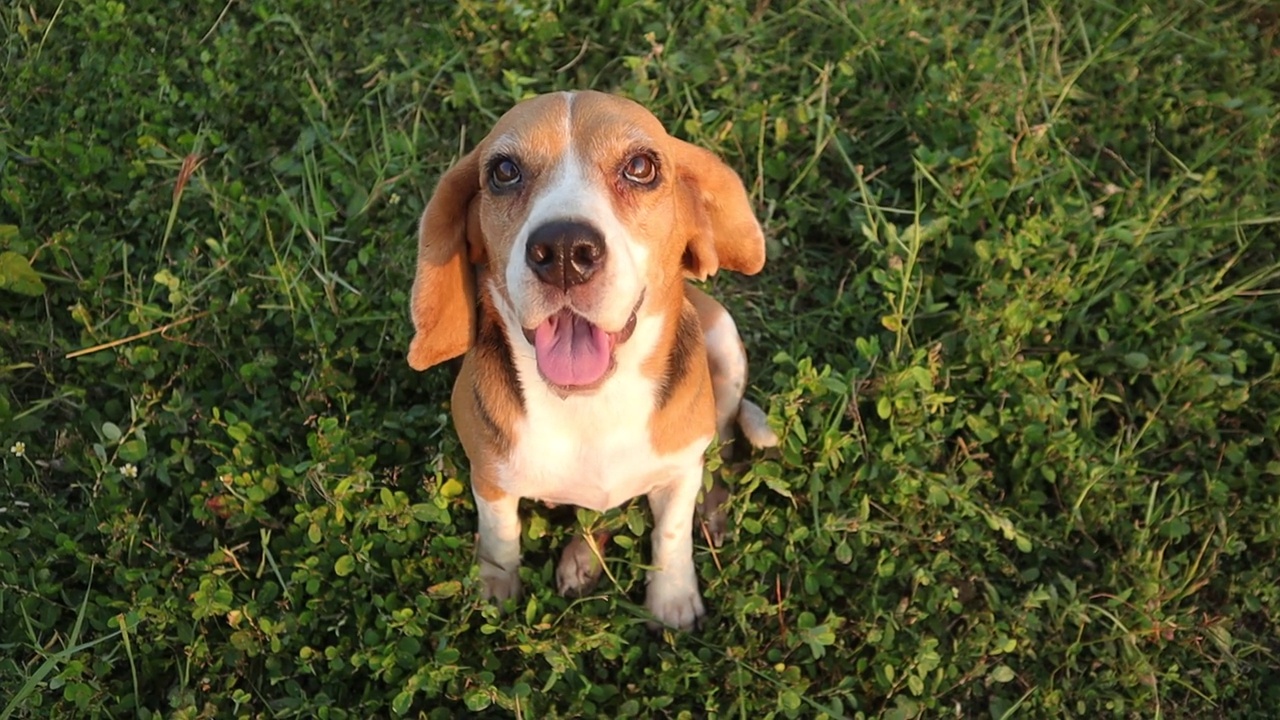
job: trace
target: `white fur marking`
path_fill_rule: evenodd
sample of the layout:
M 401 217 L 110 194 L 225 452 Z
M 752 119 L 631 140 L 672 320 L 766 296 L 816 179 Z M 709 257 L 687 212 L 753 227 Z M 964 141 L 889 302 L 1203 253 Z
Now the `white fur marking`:
M 779 438 L 767 422 L 767 415 L 764 410 L 754 403 L 744 399 L 741 403 L 738 415 L 738 424 L 747 440 L 754 448 L 761 449 L 774 447 L 779 444 Z
M 479 555 L 480 577 L 486 596 L 501 601 L 518 595 L 520 590 L 518 571 L 520 563 L 520 522 L 518 514 L 518 497 L 509 495 L 494 501 L 486 500 L 476 492 L 475 497 L 478 514 Z
M 706 612 L 698 587 L 698 580 L 692 560 L 692 533 L 693 511 L 697 495 L 702 485 L 702 465 L 700 461 L 687 467 L 678 479 L 666 487 L 649 493 L 648 498 L 655 522 L 651 537 L 653 548 L 653 569 L 649 574 L 646 598 L 646 606 L 660 624 L 684 630 L 691 629 Z

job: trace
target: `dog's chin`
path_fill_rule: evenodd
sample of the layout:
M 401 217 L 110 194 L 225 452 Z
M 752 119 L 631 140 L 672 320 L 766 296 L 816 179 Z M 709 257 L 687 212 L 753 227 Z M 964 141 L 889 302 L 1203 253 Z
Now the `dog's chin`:
M 588 318 L 567 305 L 552 313 L 535 327 L 522 329 L 525 339 L 534 347 L 539 375 L 549 388 L 559 396 L 590 394 L 600 388 L 616 371 L 616 350 L 630 339 L 636 327 L 639 310 L 644 298 L 643 291 L 625 324 L 616 332 L 605 331 Z M 563 370 L 565 358 L 554 359 L 550 356 L 567 354 L 571 356 L 577 354 L 579 345 L 590 347 L 582 352 L 590 356 L 583 364 L 597 366 L 583 376 Z M 553 351 L 547 348 L 549 344 L 559 345 L 566 342 L 571 348 L 566 351 Z M 545 334 L 557 333 L 557 338 L 548 340 Z M 548 330 L 541 328 L 548 324 L 554 329 Z M 561 367 L 553 372 L 554 362 Z M 562 339 L 561 334 L 570 336 Z

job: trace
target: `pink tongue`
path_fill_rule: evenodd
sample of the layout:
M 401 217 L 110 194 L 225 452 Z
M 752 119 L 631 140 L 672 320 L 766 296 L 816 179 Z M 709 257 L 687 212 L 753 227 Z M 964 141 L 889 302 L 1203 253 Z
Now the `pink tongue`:
M 539 370 L 548 381 L 556 385 L 567 387 L 591 385 L 598 381 L 608 369 L 611 360 L 608 336 L 604 331 L 566 309 L 549 318 L 536 328 L 534 338 L 535 351 Z

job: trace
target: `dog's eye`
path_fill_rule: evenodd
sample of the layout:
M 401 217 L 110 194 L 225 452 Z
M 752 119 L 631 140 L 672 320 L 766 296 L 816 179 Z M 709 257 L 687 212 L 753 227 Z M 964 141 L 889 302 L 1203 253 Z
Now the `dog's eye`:
M 623 168 L 623 174 L 630 181 L 642 185 L 649 185 L 655 182 L 657 178 L 657 164 L 654 158 L 647 153 L 637 153 L 626 162 Z
M 522 178 L 521 170 L 515 162 L 508 158 L 498 158 L 492 163 L 490 173 L 490 182 L 495 189 L 506 189 L 518 184 Z

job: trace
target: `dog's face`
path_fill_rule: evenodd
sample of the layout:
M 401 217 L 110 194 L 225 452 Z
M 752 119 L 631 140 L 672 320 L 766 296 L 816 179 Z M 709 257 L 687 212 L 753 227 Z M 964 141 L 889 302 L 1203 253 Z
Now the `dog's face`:
M 485 291 L 513 338 L 524 336 L 536 355 L 539 372 L 549 385 L 566 392 L 594 388 L 610 376 L 615 348 L 628 340 L 640 314 L 668 312 L 682 301 L 681 282 L 686 275 L 702 278 L 723 267 L 754 274 L 764 262 L 760 231 L 738 177 L 709 152 L 670 137 L 653 115 L 631 101 L 598 92 L 546 94 L 518 104 L 500 119 L 488 136 L 444 177 L 423 218 L 412 309 L 418 333 L 410 350 L 410 364 L 421 369 L 465 351 L 474 330 L 474 309 L 468 317 L 458 303 L 438 295 L 453 292 L 454 277 L 470 263 L 487 265 Z M 462 278 L 460 292 L 468 292 L 468 278 Z
M 559 95 L 541 96 L 518 106 L 500 120 L 480 149 L 481 178 L 479 219 L 499 310 L 533 344 L 540 373 L 549 384 L 564 389 L 586 389 L 598 385 L 609 373 L 615 346 L 628 340 L 648 287 L 664 289 L 681 278 L 671 271 L 679 266 L 680 243 L 670 242 L 676 225 L 675 180 L 667 175 L 676 165 L 668 136 L 654 117 L 631 103 L 605 95 Z

